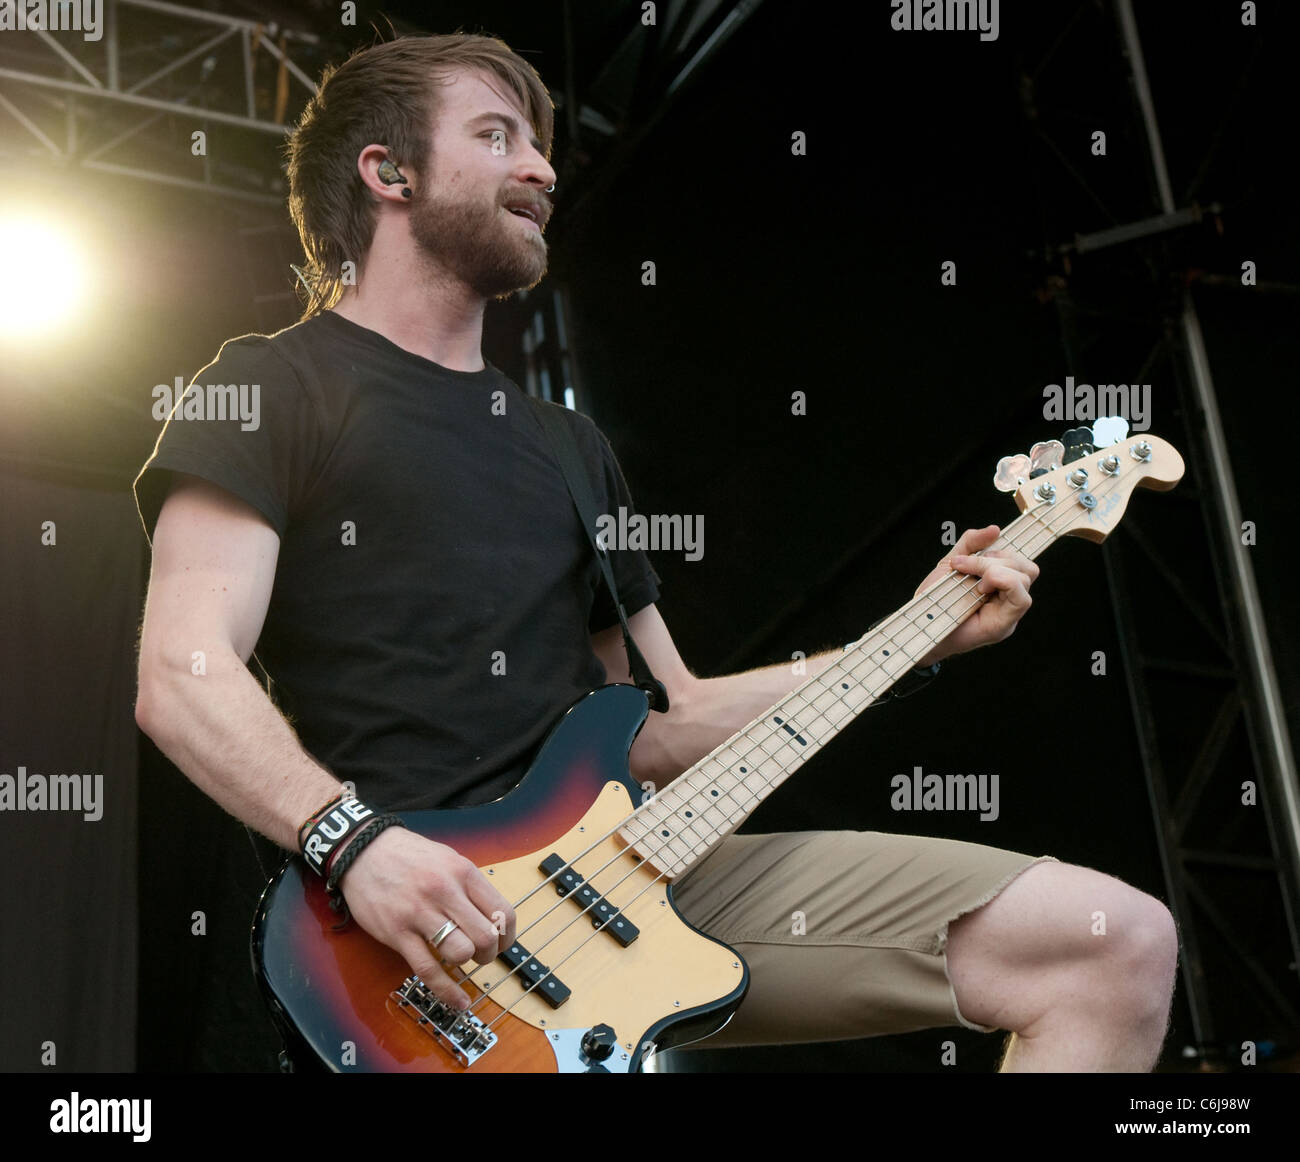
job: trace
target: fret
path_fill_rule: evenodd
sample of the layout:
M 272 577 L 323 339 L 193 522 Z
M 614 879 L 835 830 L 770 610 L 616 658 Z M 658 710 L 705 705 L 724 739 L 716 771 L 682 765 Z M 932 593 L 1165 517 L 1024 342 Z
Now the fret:
M 697 846 L 678 833 L 674 827 L 664 826 L 665 821 L 660 819 L 651 835 L 643 842 L 642 846 L 653 844 L 656 865 L 665 856 L 676 861 L 688 855 Z
M 861 713 L 880 699 L 905 674 L 983 604 L 977 577 L 951 571 L 881 622 L 818 675 L 813 676 L 691 768 L 644 812 L 652 823 L 633 844 L 666 875 L 676 874 L 747 818 L 756 806 Z M 1031 559 L 1076 526 L 1089 540 L 1102 540 L 1123 511 L 1100 522 L 1088 508 L 1054 507 L 1040 498 L 1043 482 L 1017 495 L 1022 512 L 984 552 L 1008 547 Z M 1171 487 L 1182 474 L 1182 460 L 1165 445 L 1165 477 L 1152 473 L 1153 487 Z M 1141 466 L 1152 463 L 1151 440 L 1129 450 Z M 695 849 L 682 853 L 677 835 L 693 831 L 702 837 Z M 669 836 L 653 833 L 670 819 Z M 657 860 L 655 846 L 662 841 L 665 849 Z M 635 834 L 632 828 L 624 828 L 625 838 Z M 1065 472 L 1060 466 L 1048 475 Z
M 877 643 L 869 656 L 876 668 L 891 680 L 895 680 L 915 665 L 915 658 L 907 652 L 897 639 L 890 637 Z M 928 650 L 922 650 L 914 656 L 918 657 Z
M 922 634 L 931 647 L 943 639 L 959 624 L 957 619 L 938 602 L 928 602 L 914 613 L 910 619 L 913 630 Z
M 865 688 L 848 673 L 843 673 L 836 685 L 837 693 L 841 704 L 847 708 L 851 716 L 855 716 L 876 700 L 877 695 Z
M 723 795 L 720 788 L 711 782 L 695 792 L 690 801 L 701 815 L 708 820 L 711 828 L 724 834 L 731 829 L 736 812 L 744 808 Z
M 712 777 L 710 785 L 722 792 L 722 797 L 734 797 L 739 794 L 742 798 L 748 793 L 742 786 L 742 779 L 730 771 L 724 769 Z
M 758 742 L 759 757 L 755 762 L 766 765 L 770 763 L 774 766 L 782 766 L 785 754 L 795 745 L 793 740 L 774 733 Z
M 730 829 L 733 816 L 725 808 L 718 806 L 716 802 L 705 797 L 703 801 L 699 799 L 693 800 L 699 809 L 697 817 L 703 821 L 703 825 L 707 827 L 710 834 L 720 833 L 724 834 Z
M 640 827 L 625 826 L 620 833 L 644 857 L 666 875 L 677 875 L 743 822 L 765 798 L 884 693 L 977 608 L 976 579 L 953 572 L 876 626 L 839 660 L 792 691 L 782 701 L 727 740 L 636 813 L 642 820 Z M 1014 544 L 1009 534 L 1025 515 L 1008 525 L 1000 544 Z
M 853 716 L 853 711 L 844 704 L 833 688 L 825 688 L 811 705 L 813 711 L 827 726 L 832 734 L 837 731 L 841 723 Z

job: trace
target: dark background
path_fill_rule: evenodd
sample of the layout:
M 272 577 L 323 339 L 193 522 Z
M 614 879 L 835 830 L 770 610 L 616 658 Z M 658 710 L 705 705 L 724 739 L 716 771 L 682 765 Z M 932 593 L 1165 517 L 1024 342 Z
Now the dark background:
M 1152 431 L 1179 443 L 1188 419 L 1173 361 L 1150 347 L 1181 284 L 1194 287 L 1245 517 L 1259 529 L 1252 555 L 1293 735 L 1299 720 L 1296 605 L 1287 599 L 1297 260 L 1292 156 L 1295 45 L 1282 3 L 1260 4 L 1259 28 L 1242 28 L 1237 3 L 1136 4 L 1176 202 L 1217 206 L 1200 225 L 1133 247 L 1063 261 L 1053 246 L 1157 210 L 1109 5 L 1003 3 L 998 41 L 963 33 L 892 33 L 886 3 L 819 7 L 767 0 L 671 103 L 641 109 L 611 145 L 558 138 L 551 280 L 571 296 L 581 403 L 612 440 L 641 512 L 704 514 L 704 560 L 659 552 L 663 614 L 688 665 L 709 676 L 843 643 L 904 601 L 945 550 L 939 531 L 1006 521 L 1016 510 L 990 486 L 995 461 L 1069 427 L 1042 418 L 1045 383 L 1151 382 Z M 105 770 L 119 806 L 100 824 L 4 816 L 4 1069 L 38 1069 L 41 1041 L 59 1034 L 59 1069 L 273 1069 L 275 1049 L 246 962 L 247 923 L 266 870 L 247 837 L 139 739 L 139 760 L 119 743 L 134 700 L 130 644 L 148 573 L 143 534 L 132 520 L 129 484 L 157 438 L 150 389 L 208 363 L 224 337 L 294 322 L 292 303 L 254 304 L 269 277 L 289 287 L 287 216 L 192 192 L 32 161 L 19 128 L 0 111 L 0 194 L 79 222 L 101 278 L 93 313 L 38 350 L 4 350 L 0 386 L 6 585 L 1 768 Z M 868 715 L 758 811 L 753 830 L 844 827 L 936 833 L 1095 867 L 1166 899 L 1101 549 L 1069 540 L 1047 554 L 1032 613 L 1008 643 L 952 661 L 931 690 Z M 1002 1040 L 953 1029 L 829 1046 L 674 1055 L 680 1068 L 937 1070 L 941 1041 L 957 1041 L 959 1070 L 992 1069 Z M 397 30 L 483 30 L 502 36 L 560 90 L 566 62 L 559 3 L 389 5 Z M 888 778 L 916 767 L 1000 776 L 1000 819 L 893 813 Z M 1218 601 L 1198 509 L 1144 492 L 1130 516 L 1208 605 Z M 579 91 L 637 25 L 638 5 L 587 1 L 573 5 Z M 1233 983 L 1213 947 L 1224 1043 L 1284 1037 Z M 337 28 L 331 7 L 305 5 L 281 17 L 323 33 L 318 65 L 370 40 L 382 11 L 360 5 L 360 30 Z M 1288 959 L 1284 934 L 1246 882 L 1225 894 L 1263 958 Z M 1174 650 L 1199 651 L 1179 633 L 1160 577 L 1133 575 L 1134 611 Z M 1240 814 L 1237 787 L 1251 760 L 1239 734 L 1210 785 L 1212 811 Z M 518 376 L 517 305 L 493 308 L 486 357 Z M 1067 363 L 1057 299 L 1066 293 L 1089 334 L 1078 366 Z M 39 525 L 62 502 L 57 563 L 39 543 Z M 1193 1039 L 1180 995 L 1165 1061 Z M 114 1028 L 96 1034 L 76 1006 L 114 1012 Z M 264 221 L 276 228 L 253 250 L 234 239 Z M 1206 712 L 1194 687 L 1182 692 L 1191 724 Z M 1240 263 L 1250 259 L 1265 286 L 1241 288 Z M 1090 156 L 1090 133 L 1107 132 L 1108 156 Z M 807 392 L 808 415 L 790 415 L 792 391 Z M 943 261 L 957 262 L 957 286 L 939 285 Z M 190 935 L 193 911 L 206 912 L 208 936 Z M 1242 843 L 1262 843 L 1262 823 L 1250 818 Z M 1108 676 L 1090 674 L 1095 650 L 1108 656 Z M 791 155 L 794 131 L 807 133 L 807 156 Z M 645 260 L 657 263 L 657 286 L 641 285 Z

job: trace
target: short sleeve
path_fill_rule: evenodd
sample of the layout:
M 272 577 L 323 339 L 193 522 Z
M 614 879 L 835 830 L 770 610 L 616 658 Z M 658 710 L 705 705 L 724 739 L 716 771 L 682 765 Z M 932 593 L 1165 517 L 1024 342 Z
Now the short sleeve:
M 642 609 L 659 600 L 661 580 L 643 550 L 610 548 L 609 554 L 621 601 L 629 618 Z M 614 452 L 606 437 L 597 430 L 602 461 L 605 513 L 617 513 L 622 506 L 630 516 L 636 512 L 629 490 Z M 589 621 L 589 630 L 594 634 L 619 623 L 618 614 L 602 574 Z
M 147 535 L 151 539 L 174 472 L 188 473 L 220 486 L 255 508 L 282 538 L 288 525 L 289 516 L 306 487 L 321 442 L 318 414 L 293 368 L 262 337 L 248 336 L 226 342 L 213 362 L 199 372 L 172 409 L 151 456 L 134 483 L 137 506 Z M 155 398 L 165 398 L 157 387 Z

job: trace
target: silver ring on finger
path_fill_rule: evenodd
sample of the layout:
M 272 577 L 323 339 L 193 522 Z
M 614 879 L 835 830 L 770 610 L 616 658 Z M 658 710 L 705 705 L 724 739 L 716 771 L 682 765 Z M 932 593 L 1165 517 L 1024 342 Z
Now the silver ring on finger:
M 452 921 L 448 920 L 433 936 L 427 938 L 427 942 L 431 944 L 437 950 L 442 942 L 453 932 L 458 929 L 459 925 Z

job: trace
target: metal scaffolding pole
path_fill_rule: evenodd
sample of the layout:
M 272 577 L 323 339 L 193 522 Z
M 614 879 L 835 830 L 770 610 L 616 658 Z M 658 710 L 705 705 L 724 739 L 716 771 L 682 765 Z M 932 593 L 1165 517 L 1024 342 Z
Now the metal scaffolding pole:
M 1204 424 L 1203 433 L 1215 487 L 1207 490 L 1219 516 L 1216 526 L 1234 606 L 1243 630 L 1243 651 L 1255 696 L 1246 707 L 1254 722 L 1257 742 L 1273 794 L 1264 796 L 1269 821 L 1274 843 L 1286 866 L 1279 880 L 1283 890 L 1293 952 L 1300 963 L 1300 920 L 1296 917 L 1300 896 L 1300 786 L 1252 565 L 1240 535 L 1242 518 L 1215 392 L 1197 313 L 1189 290 L 1184 290 L 1179 320 L 1189 381 Z M 1173 215 L 1176 209 L 1131 0 L 1114 0 L 1123 46 L 1140 115 L 1162 212 Z

